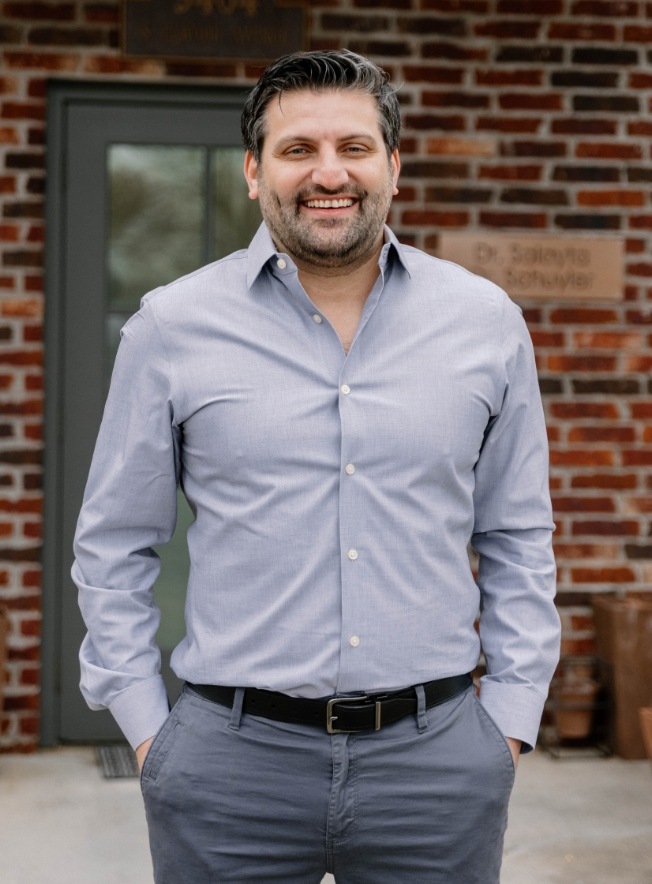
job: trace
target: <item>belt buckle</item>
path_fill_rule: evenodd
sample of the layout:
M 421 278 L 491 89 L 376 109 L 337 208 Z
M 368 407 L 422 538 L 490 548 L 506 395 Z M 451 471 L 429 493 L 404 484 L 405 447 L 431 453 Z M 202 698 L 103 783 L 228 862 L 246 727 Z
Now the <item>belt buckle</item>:
M 359 703 L 369 699 L 367 695 L 362 696 L 336 697 L 331 699 L 327 702 L 326 717 L 326 729 L 329 734 L 346 733 L 358 733 L 362 729 L 338 729 L 333 726 L 333 722 L 337 720 L 337 716 L 332 713 L 335 705 L 341 703 Z M 379 699 L 374 700 L 375 712 L 375 719 L 374 730 L 380 730 L 381 726 L 381 703 Z

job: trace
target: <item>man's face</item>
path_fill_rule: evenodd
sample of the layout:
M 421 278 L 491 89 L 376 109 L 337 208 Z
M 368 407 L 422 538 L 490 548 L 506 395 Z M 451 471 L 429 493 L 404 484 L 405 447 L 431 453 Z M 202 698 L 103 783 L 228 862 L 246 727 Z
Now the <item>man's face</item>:
M 382 231 L 396 187 L 400 164 L 397 150 L 388 157 L 379 122 L 375 100 L 368 94 L 357 90 L 331 89 L 318 92 L 300 90 L 275 97 L 266 108 L 266 131 L 260 162 L 248 151 L 245 158 L 245 171 L 250 197 L 259 199 L 261 211 L 277 248 L 288 253 L 302 266 L 326 272 L 333 268 L 359 266 L 375 256 L 382 242 Z

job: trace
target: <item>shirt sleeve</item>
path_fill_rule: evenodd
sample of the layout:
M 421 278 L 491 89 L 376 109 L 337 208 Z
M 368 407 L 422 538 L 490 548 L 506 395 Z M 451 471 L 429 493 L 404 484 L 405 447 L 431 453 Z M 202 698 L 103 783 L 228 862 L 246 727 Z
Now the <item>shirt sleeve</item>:
M 160 671 L 160 654 L 155 641 L 160 615 L 151 593 L 161 565 L 152 546 L 167 542 L 176 528 L 176 499 L 179 462 L 179 431 L 175 425 L 171 397 L 171 369 L 150 305 L 146 304 L 123 328 L 109 393 L 91 467 L 75 537 L 72 576 L 78 588 L 80 608 L 88 630 L 80 652 L 82 694 L 92 709 L 109 708 L 133 748 L 156 733 L 168 715 L 168 702 Z
M 481 595 L 480 634 L 487 671 L 480 684 L 480 699 L 504 735 L 522 740 L 526 752 L 534 746 L 550 682 L 559 658 L 560 622 L 554 603 L 556 572 L 552 546 L 553 524 L 548 481 L 548 443 L 532 345 L 520 310 L 508 299 L 504 304 L 502 349 L 505 368 L 505 384 L 501 410 L 490 421 L 475 472 L 475 523 L 472 544 L 479 556 L 478 581 Z

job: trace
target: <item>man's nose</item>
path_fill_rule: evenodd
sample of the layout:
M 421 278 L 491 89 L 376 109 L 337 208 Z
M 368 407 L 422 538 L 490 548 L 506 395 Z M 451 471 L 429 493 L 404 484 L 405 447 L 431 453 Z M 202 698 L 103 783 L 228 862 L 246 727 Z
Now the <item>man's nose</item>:
M 347 183 L 349 177 L 342 158 L 338 155 L 337 151 L 326 150 L 319 153 L 312 175 L 313 183 L 317 184 L 329 190 L 336 190 Z

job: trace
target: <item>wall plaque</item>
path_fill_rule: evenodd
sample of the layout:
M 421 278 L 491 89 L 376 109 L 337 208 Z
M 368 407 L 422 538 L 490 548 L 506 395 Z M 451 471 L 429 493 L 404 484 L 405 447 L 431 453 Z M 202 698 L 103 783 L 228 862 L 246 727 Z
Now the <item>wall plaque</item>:
M 300 0 L 183 0 L 123 0 L 122 46 L 125 54 L 154 57 L 183 58 L 222 58 L 258 61 L 270 61 L 282 55 L 304 49 L 306 40 L 305 36 L 304 9 Z
M 620 300 L 623 296 L 623 241 L 615 237 L 571 237 L 552 235 L 532 235 L 474 232 L 441 232 L 438 256 L 453 261 L 496 283 L 515 299 L 526 298 L 564 300 Z

